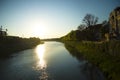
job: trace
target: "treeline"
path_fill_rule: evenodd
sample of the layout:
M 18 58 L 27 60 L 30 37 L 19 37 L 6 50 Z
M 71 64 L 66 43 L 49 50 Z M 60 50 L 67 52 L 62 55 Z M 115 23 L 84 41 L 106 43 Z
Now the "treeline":
M 60 38 L 63 40 L 69 40 L 73 41 L 71 40 L 82 41 L 82 40 L 89 41 L 100 41 L 103 40 L 101 41 L 106 40 L 108 41 L 110 37 L 109 36 L 109 31 L 110 25 L 109 27 L 109 22 L 107 21 L 106 20 L 99 24 L 97 24 L 98 20 L 98 17 L 97 17 L 92 14 L 85 14 L 87 15 L 83 18 L 82 22 L 84 22 L 78 26 L 76 30 L 73 30 L 66 35 Z
M 41 39 L 41 41 L 60 41 L 60 38 L 49 38 L 47 39 Z
M 84 17 L 83 22 L 87 24 L 82 24 L 79 26 L 78 26 L 77 30 L 74 30 L 73 32 L 73 30 L 66 35 L 62 37 L 61 36 L 61 41 L 65 42 L 68 41 L 76 41 L 74 42 L 79 41 L 81 42 L 86 41 L 91 41 L 89 42 L 93 41 L 93 43 L 92 44 L 88 43 L 85 44 L 92 45 L 93 45 L 94 42 L 94 45 L 98 45 L 98 43 L 102 43 L 100 44 L 98 49 L 100 50 L 104 48 L 104 51 L 108 53 L 105 54 L 118 55 L 120 55 L 119 51 L 120 52 L 119 48 L 120 50 L 120 45 L 119 47 L 120 43 L 119 44 L 120 40 L 116 39 L 118 38 L 110 37 L 109 30 L 110 32 L 110 25 L 106 20 L 104 21 L 100 24 L 96 24 L 96 23 L 98 20 L 99 19 L 91 14 L 88 14 Z M 101 45 L 103 46 L 100 46 Z
M 102 70 L 102 73 L 103 71 L 105 75 L 107 80 L 119 80 L 120 78 L 120 46 L 120 40 L 115 37 L 111 37 L 109 33 L 110 29 L 110 23 L 109 25 L 108 21 L 104 21 L 100 24 L 96 24 L 98 20 L 98 18 L 92 15 L 88 14 L 84 17 L 83 22 L 84 24 L 80 24 L 82 25 L 78 26 L 77 30 L 73 30 L 66 35 L 62 37 L 61 36 L 61 41 L 64 42 L 64 43 L 66 47 L 70 52 L 75 51 L 72 54 L 78 58 L 83 57 L 89 61 L 94 64 Z M 77 53 L 74 53 L 75 52 Z
M 3 57 L 8 56 L 13 53 L 23 50 L 27 49 L 32 48 L 37 45 L 41 43 L 40 39 L 38 38 L 32 37 L 34 38 L 23 38 L 12 36 L 3 36 L 5 37 L 0 37 L 0 57 Z
M 89 41 L 100 41 L 102 38 L 102 29 L 105 27 L 101 25 L 103 24 L 98 24 L 96 25 L 90 26 L 81 31 L 82 30 L 74 30 L 73 32 L 73 30 L 69 33 L 66 35 L 60 38 L 63 40 L 70 40 L 73 41 L 71 40 L 82 41 L 82 40 Z M 103 37 L 103 39 L 104 39 L 104 38 Z

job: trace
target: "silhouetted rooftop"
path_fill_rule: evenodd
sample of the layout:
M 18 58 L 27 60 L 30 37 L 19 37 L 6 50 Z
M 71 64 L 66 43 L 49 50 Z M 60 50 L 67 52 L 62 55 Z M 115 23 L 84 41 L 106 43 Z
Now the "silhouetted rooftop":
M 118 10 L 120 10 L 120 7 L 115 8 L 116 12 Z

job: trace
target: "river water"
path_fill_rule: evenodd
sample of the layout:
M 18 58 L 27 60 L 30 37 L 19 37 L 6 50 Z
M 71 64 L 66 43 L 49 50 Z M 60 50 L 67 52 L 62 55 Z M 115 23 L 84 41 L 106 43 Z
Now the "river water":
M 57 42 L 46 42 L 43 44 L 41 44 L 37 46 L 33 49 L 30 49 L 19 52 L 14 54 L 9 58 L 4 59 L 0 60 L 0 80 L 104 80 L 104 78 L 102 74 L 97 68 L 93 67 L 93 65 L 84 60 L 79 60 L 75 57 L 71 55 L 67 49 L 65 48 L 63 43 Z

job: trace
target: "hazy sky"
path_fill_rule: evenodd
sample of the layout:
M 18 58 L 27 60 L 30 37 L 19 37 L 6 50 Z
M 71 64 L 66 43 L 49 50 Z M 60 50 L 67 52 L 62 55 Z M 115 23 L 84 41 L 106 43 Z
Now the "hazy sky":
M 120 0 L 0 0 L 0 25 L 4 26 L 3 27 L 8 29 L 8 34 L 11 35 L 20 36 L 24 37 L 37 36 L 41 38 L 60 37 L 66 34 L 72 30 L 74 30 L 76 29 L 78 25 L 80 25 L 82 20 L 84 16 L 88 13 L 94 14 L 95 16 L 99 17 L 99 23 L 103 21 L 104 20 L 108 20 L 109 15 L 112 10 L 118 6 L 120 6 Z

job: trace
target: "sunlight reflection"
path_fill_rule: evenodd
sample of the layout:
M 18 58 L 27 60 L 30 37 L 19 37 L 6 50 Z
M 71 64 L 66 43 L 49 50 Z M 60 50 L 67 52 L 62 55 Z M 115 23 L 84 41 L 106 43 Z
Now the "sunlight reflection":
M 48 80 L 48 72 L 46 71 L 46 67 L 47 67 L 46 63 L 44 59 L 45 49 L 45 45 L 43 44 L 41 44 L 37 46 L 35 51 L 37 55 L 38 60 L 37 65 L 33 68 L 36 70 L 40 71 L 40 74 L 39 79 L 42 80 Z
M 37 56 L 39 60 L 37 66 L 38 67 L 41 69 L 47 68 L 46 67 L 46 63 L 44 59 L 45 46 L 43 45 L 38 45 L 36 49 Z

